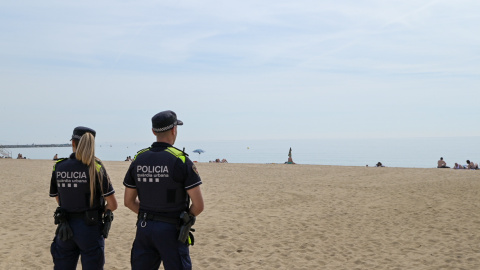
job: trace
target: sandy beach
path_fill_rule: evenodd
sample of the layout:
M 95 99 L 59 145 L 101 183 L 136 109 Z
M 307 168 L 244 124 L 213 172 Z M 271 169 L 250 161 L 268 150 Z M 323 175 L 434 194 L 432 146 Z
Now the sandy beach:
M 480 269 L 480 171 L 442 169 L 375 168 L 309 165 L 261 164 L 222 164 L 198 163 L 198 169 L 203 181 L 202 189 L 205 201 L 205 211 L 197 219 L 195 238 L 197 243 L 190 249 L 194 269 L 438 269 Z M 52 269 L 53 265 L 49 249 L 55 230 L 52 216 L 56 206 L 55 200 L 48 196 L 50 178 L 53 161 L 0 159 L 1 208 L 0 213 L 0 269 Z M 119 205 L 109 237 L 106 241 L 106 269 L 130 269 L 129 258 L 135 231 L 135 214 L 123 206 L 123 178 L 129 162 L 107 162 L 105 165 L 113 183 Z

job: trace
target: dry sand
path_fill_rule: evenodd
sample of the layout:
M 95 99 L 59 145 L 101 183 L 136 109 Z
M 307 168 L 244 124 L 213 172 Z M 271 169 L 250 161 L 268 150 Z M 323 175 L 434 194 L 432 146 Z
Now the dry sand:
M 194 269 L 433 269 L 480 269 L 480 171 L 440 169 L 377 168 L 271 164 L 219 164 L 199 163 L 198 168 L 204 182 L 202 189 L 206 205 L 205 210 L 197 219 L 196 245 L 190 248 Z M 1 207 L 0 212 L 0 269 L 53 269 L 49 248 L 55 229 L 52 216 L 56 206 L 54 199 L 48 197 L 49 183 L 53 161 L 39 160 L 0 160 Z M 129 254 L 135 231 L 135 214 L 123 206 L 123 178 L 129 162 L 104 162 L 114 185 L 119 205 L 109 237 L 106 241 L 106 269 L 129 269 Z

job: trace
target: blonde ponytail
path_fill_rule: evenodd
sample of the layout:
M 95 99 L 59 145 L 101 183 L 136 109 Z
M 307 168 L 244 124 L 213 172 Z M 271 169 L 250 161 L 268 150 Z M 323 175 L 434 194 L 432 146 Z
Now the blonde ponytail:
M 84 164 L 88 166 L 89 170 L 90 182 L 90 207 L 92 207 L 94 202 L 97 181 L 95 180 L 98 179 L 98 184 L 100 185 L 100 189 L 103 195 L 103 186 L 102 184 L 103 180 L 103 176 L 100 170 L 100 164 L 97 171 L 97 164 L 99 160 L 95 156 L 95 138 L 91 133 L 87 132 L 80 139 L 76 148 L 76 154 L 75 152 L 76 159 L 80 161 Z

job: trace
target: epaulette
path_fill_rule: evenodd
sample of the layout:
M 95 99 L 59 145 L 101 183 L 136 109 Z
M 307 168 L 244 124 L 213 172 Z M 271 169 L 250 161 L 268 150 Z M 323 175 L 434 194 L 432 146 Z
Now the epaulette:
M 69 158 L 60 158 L 56 160 L 56 164 L 57 163 L 67 160 Z
M 135 160 L 137 156 L 150 150 L 152 148 L 150 147 L 146 148 L 143 149 L 138 151 L 136 155 L 135 155 L 133 160 Z
M 100 172 L 101 168 L 102 168 L 103 164 L 101 160 L 95 157 L 95 165 L 97 172 Z
M 183 163 L 185 163 L 187 154 L 181 150 L 178 149 L 172 146 L 173 147 L 168 147 L 164 150 L 167 152 L 182 160 Z
M 57 164 L 62 162 L 66 160 L 68 160 L 68 158 L 60 158 L 58 159 L 57 159 L 53 167 L 53 170 L 54 172 Z
M 184 156 L 190 156 L 185 152 L 185 148 L 182 150 L 179 149 L 173 146 L 172 147 L 179 151 L 183 153 Z

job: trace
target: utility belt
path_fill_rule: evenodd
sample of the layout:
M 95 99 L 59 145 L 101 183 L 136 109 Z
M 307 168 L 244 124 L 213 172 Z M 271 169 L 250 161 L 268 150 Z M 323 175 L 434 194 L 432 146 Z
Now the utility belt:
M 165 215 L 140 211 L 138 215 L 138 221 L 141 221 L 141 226 L 145 228 L 147 220 L 155 221 L 159 221 L 176 225 L 178 226 L 180 223 L 180 218 L 170 217 L 165 216 Z
M 179 241 L 188 245 L 194 245 L 194 237 L 192 233 L 196 229 L 191 228 L 195 222 L 195 216 L 189 214 L 185 211 L 180 214 L 178 218 L 170 217 L 160 214 L 152 213 L 141 211 L 139 211 L 138 218 L 138 222 L 140 222 L 140 226 L 143 228 L 147 226 L 147 221 L 149 220 L 154 221 L 158 221 L 173 224 L 177 226 L 178 234 L 178 241 Z
M 55 224 L 59 224 L 62 219 L 62 217 L 66 220 L 68 220 L 74 218 L 83 218 L 86 224 L 86 225 L 90 226 L 97 225 L 101 222 L 102 218 L 102 212 L 98 209 L 93 209 L 95 210 L 91 210 L 80 212 L 68 212 L 64 211 L 59 214 L 61 215 L 55 215 Z
M 56 235 L 58 235 L 63 242 L 73 237 L 73 233 L 69 225 L 68 221 L 73 218 L 79 218 L 84 220 L 86 225 L 91 226 L 102 224 L 102 235 L 107 238 L 114 217 L 112 211 L 108 210 L 102 215 L 102 211 L 98 209 L 90 210 L 82 212 L 68 212 L 60 207 L 58 207 L 54 213 L 54 222 L 57 226 Z

